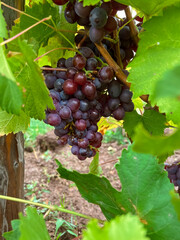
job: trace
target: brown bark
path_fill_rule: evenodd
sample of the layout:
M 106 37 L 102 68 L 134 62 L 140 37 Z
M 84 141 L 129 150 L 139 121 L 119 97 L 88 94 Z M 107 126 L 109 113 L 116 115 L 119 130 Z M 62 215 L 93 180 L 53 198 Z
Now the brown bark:
M 10 134 L 6 136 L 0 137 L 0 194 L 3 195 L 21 198 L 24 198 L 24 144 L 23 133 L 18 133 L 16 134 Z M 23 204 L 19 203 L 11 202 L 13 201 L 0 200 L 0 237 L 3 233 L 11 230 L 11 220 L 18 218 L 18 213 L 23 211 Z
M 12 133 L 5 136 L 0 137 L 0 194 L 2 195 L 15 197 L 20 198 L 24 198 L 24 141 L 23 134 L 19 133 L 15 134 Z M 17 203 L 10 201 L 0 200 L 0 240 L 3 239 L 2 235 L 3 233 L 11 230 L 11 221 L 18 218 L 18 213 L 23 212 L 24 206 L 22 203 Z M 15 19 L 18 18 L 17 13 L 7 8 L 2 6 L 4 16 L 8 26 L 8 29 L 11 29 Z M 6 3 L 23 11 L 24 5 L 24 0 L 2 0 Z

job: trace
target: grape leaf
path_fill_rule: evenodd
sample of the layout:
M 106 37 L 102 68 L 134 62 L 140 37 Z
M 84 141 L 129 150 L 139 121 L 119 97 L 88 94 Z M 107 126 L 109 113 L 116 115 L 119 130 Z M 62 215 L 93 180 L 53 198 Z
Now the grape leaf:
M 134 144 L 133 149 L 137 152 L 145 153 L 149 153 L 162 158 L 162 160 L 165 160 L 166 158 L 174 153 L 174 150 L 176 150 L 180 148 L 180 129 L 177 129 L 172 135 L 168 136 L 153 136 L 148 133 L 143 127 L 142 125 L 138 125 L 135 130 L 135 134 L 133 140 L 134 140 Z
M 173 206 L 174 204 L 174 207 L 178 215 L 179 222 L 180 220 L 180 199 L 178 194 L 173 191 L 171 191 L 171 194 L 170 192 L 172 199 L 171 199 Z
M 180 74 L 180 65 L 178 65 L 171 69 L 165 72 L 161 80 L 157 82 L 154 94 L 155 95 L 154 98 L 162 98 L 166 97 L 170 98 L 175 98 L 180 97 L 180 80 L 179 82 Z
M 136 153 L 132 151 L 132 146 L 130 146 L 128 150 L 123 150 L 122 156 L 119 163 L 115 165 L 118 172 L 122 186 L 122 190 L 121 194 L 124 195 L 124 198 L 131 203 L 134 208 L 135 212 L 139 217 L 144 224 L 148 232 L 148 236 L 153 240 L 160 240 L 158 239 L 169 240 L 173 235 L 173 239 L 179 239 L 180 231 L 180 223 L 177 218 L 177 215 L 171 202 L 171 197 L 169 191 L 174 189 L 173 184 L 170 183 L 167 177 L 167 172 L 164 171 L 164 165 L 159 165 L 156 158 L 146 154 L 142 154 Z
M 146 15 L 152 16 L 150 15 L 155 15 L 164 8 L 168 6 L 172 5 L 179 2 L 179 0 L 151 0 L 153 1 L 145 0 L 115 0 L 118 2 L 126 5 L 130 5 L 134 8 L 142 12 Z M 84 6 L 89 5 L 94 5 L 99 3 L 99 0 L 84 0 L 83 3 Z M 104 1 L 107 2 L 108 0 Z
M 168 6 L 172 5 L 179 2 L 179 0 L 151 0 L 153 1 L 145 0 L 115 0 L 118 2 L 128 5 L 130 5 L 136 9 L 142 12 L 146 15 L 155 15 L 164 8 Z
M 24 62 L 23 68 L 22 68 L 17 76 L 17 81 L 19 81 L 21 85 L 25 88 L 24 92 L 24 110 L 30 117 L 41 120 L 45 118 L 45 111 L 47 107 L 53 109 L 54 107 L 52 100 L 49 96 L 49 93 L 45 85 L 43 77 L 41 72 L 37 64 L 33 61 L 36 57 L 33 51 L 29 45 L 24 41 L 19 41 L 19 45 L 21 50 Z
M 172 68 L 178 64 L 180 60 L 180 35 L 178 34 L 180 27 L 180 8 L 176 7 L 170 7 L 165 9 L 162 16 L 152 17 L 150 20 L 143 24 L 145 31 L 140 34 L 140 39 L 139 45 L 136 56 L 133 61 L 128 66 L 131 67 L 130 74 L 128 77 L 128 81 L 131 82 L 131 90 L 133 91 L 134 97 L 137 97 L 146 94 L 150 94 L 149 99 L 151 101 L 152 105 L 156 105 L 160 106 L 160 111 L 168 114 L 169 119 L 172 119 L 175 123 L 180 122 L 180 111 L 177 112 L 178 106 L 172 108 L 176 108 L 176 111 L 170 112 L 170 109 L 174 103 L 168 103 L 166 99 L 160 99 L 156 101 L 152 96 L 157 82 L 162 78 L 164 72 Z
M 141 240 L 146 240 L 150 239 L 146 237 L 146 231 L 142 224 L 139 220 L 137 216 L 134 216 L 130 214 L 126 214 L 128 215 L 119 216 L 109 222 L 106 222 L 104 227 L 102 228 L 99 227 L 97 220 L 93 220 L 87 224 L 87 229 L 83 234 L 83 240 L 90 240 L 94 239 L 103 240 L 117 240 L 117 236 L 118 236 L 118 240 L 136 240 L 134 239 Z
M 57 6 L 51 6 L 46 0 L 45 3 L 34 4 L 30 7 L 26 6 L 25 11 L 26 14 L 30 15 L 35 18 L 36 18 L 36 20 L 26 15 L 21 15 L 20 20 L 20 27 L 19 31 L 22 31 L 26 29 L 36 23 L 40 20 L 50 16 L 51 14 L 54 23 L 57 25 L 60 19 L 59 15 L 59 11 Z M 25 38 L 28 39 L 35 38 L 39 45 L 43 44 L 46 45 L 48 40 L 55 32 L 53 29 L 46 25 L 47 24 L 51 25 L 53 28 L 52 22 L 53 21 L 49 20 L 44 23 L 39 24 L 35 27 L 30 30 L 26 33 Z
M 98 176 L 102 173 L 102 169 L 100 165 L 99 164 L 99 152 L 97 152 L 92 161 L 90 164 L 89 169 L 89 173 L 91 173 Z
M 10 233 L 12 232 L 5 233 L 4 236 L 7 237 L 6 240 L 33 240 L 31 239 L 38 240 L 50 240 L 50 237 L 48 233 L 44 219 L 42 214 L 39 215 L 37 212 L 36 208 L 28 207 L 27 206 L 26 212 L 26 216 L 22 216 L 24 215 L 21 213 L 19 215 L 19 220 L 13 220 L 11 225 L 15 227 L 15 230 L 13 227 L 12 235 Z M 16 226 L 14 226 L 15 221 L 16 221 Z M 19 233 L 17 234 L 15 236 L 15 233 Z M 13 238 L 9 238 L 12 236 Z
M 119 215 L 130 212 L 137 215 L 148 231 L 148 236 L 153 240 L 160 240 L 158 239 L 169 240 L 173 236 L 173 240 L 179 240 L 180 230 L 180 222 L 178 221 L 176 213 L 170 199 L 169 191 L 173 189 L 173 184 L 170 183 L 167 177 L 167 172 L 165 172 L 163 164 L 159 165 L 156 158 L 150 155 L 136 153 L 132 151 L 132 146 L 130 146 L 128 150 L 123 150 L 122 156 L 119 163 L 115 165 L 122 184 L 122 191 L 120 192 L 114 189 L 106 178 L 97 176 L 90 174 L 81 174 L 75 171 L 70 171 L 66 169 L 57 161 L 59 166 L 58 171 L 61 177 L 74 182 L 77 186 L 83 198 L 100 206 L 105 216 L 109 220 L 117 215 Z
M 36 208 L 34 208 L 28 207 L 26 211 L 27 216 L 23 216 L 22 212 L 21 214 L 20 212 L 20 219 L 21 223 L 20 228 L 21 236 L 20 240 L 30 240 L 34 239 L 39 240 L 50 240 L 50 237 L 48 233 L 44 219 L 42 214 L 39 215 L 37 212 Z
M 0 108 L 0 135 L 4 135 L 12 132 L 14 133 L 21 132 L 19 131 L 25 132 L 28 127 L 28 125 L 30 122 L 30 118 L 22 111 L 21 111 L 19 116 L 13 114 L 9 114 L 5 111 L 2 111 Z
M 8 32 L 6 27 L 7 25 L 5 19 L 4 19 L 2 10 L 0 7 L 0 27 L 1 25 L 0 30 L 0 37 L 3 38 L 7 38 L 8 36 Z
M 20 220 L 18 219 L 13 220 L 11 221 L 12 229 L 14 230 L 4 233 L 3 236 L 6 240 L 19 240 L 20 238 L 21 233 L 20 232 L 20 228 L 19 230 L 20 226 Z
M 16 81 L 5 57 L 4 52 L 2 47 L 0 45 L 0 57 L 1 61 L 0 70 L 0 107 L 4 110 L 8 112 L 8 113 L 19 114 L 21 109 L 22 103 L 22 95 L 16 83 Z
M 153 135 L 161 135 L 164 133 L 166 118 L 165 116 L 156 111 L 151 109 L 152 110 L 145 110 L 144 114 L 142 115 L 140 115 L 135 111 L 128 113 L 125 114 L 124 123 L 124 125 L 123 125 L 129 137 L 132 137 L 134 134 L 135 128 L 139 123 L 143 123 L 142 124 L 147 131 Z
M 56 159 L 58 166 L 57 172 L 58 171 L 61 177 L 74 182 L 77 186 L 83 198 L 92 203 L 96 204 L 100 206 L 103 213 L 106 217 L 108 219 L 114 218 L 116 215 L 124 213 L 124 209 L 122 205 L 120 204 L 119 199 L 120 194 L 117 190 L 113 188 L 108 180 L 104 177 L 99 177 L 95 175 L 91 174 L 81 174 L 75 171 L 72 172 L 64 168 L 63 167 L 60 162 L 59 163 Z

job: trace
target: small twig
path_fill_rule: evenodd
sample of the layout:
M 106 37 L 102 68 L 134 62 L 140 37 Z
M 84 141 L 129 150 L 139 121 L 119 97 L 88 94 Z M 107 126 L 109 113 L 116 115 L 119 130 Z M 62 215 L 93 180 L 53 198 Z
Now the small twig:
M 67 71 L 67 68 L 55 68 L 45 67 L 41 67 L 41 70 L 54 71 Z
M 117 59 L 117 63 L 121 68 L 122 70 L 123 68 L 123 64 L 121 59 L 120 50 L 120 49 L 119 38 L 118 41 L 117 40 L 114 46 L 115 46 L 115 54 Z M 117 30 L 113 31 L 113 37 L 116 38 L 117 34 Z
M 117 162 L 118 160 L 117 158 L 116 160 L 112 160 L 102 163 L 98 164 L 101 166 L 112 162 Z
M 138 36 L 138 31 L 135 25 L 134 21 L 130 21 L 129 23 L 129 27 L 131 32 L 131 36 L 133 40 L 137 47 L 139 39 Z M 125 10 L 126 15 L 127 19 L 127 20 L 131 20 L 132 18 L 132 16 L 131 11 L 129 7 L 128 6 Z
M 115 44 L 119 41 L 109 38 L 111 37 L 104 37 L 103 39 L 107 40 L 113 43 L 114 44 Z M 115 38 L 116 40 L 116 37 Z
M 102 43 L 97 44 L 97 43 L 95 44 L 97 48 L 108 64 L 109 65 L 113 68 L 114 71 L 117 78 L 123 82 L 126 86 L 130 87 L 130 83 L 129 83 L 126 81 L 127 77 L 123 72 L 120 67 L 113 59 L 109 53 L 104 47 Z
M 87 35 L 84 35 L 81 41 L 79 42 L 78 47 L 79 48 L 80 48 L 86 39 L 87 37 Z
M 45 21 L 50 20 L 52 16 L 48 16 L 50 17 L 47 17 L 34 24 L 21 32 L 11 38 L 8 39 L 0 44 L 2 46 L 14 40 L 19 37 L 23 34 L 30 30 L 39 24 Z
M 68 50 L 76 52 L 78 52 L 78 50 L 71 48 L 63 47 L 59 47 L 61 48 L 56 48 L 49 51 L 43 54 L 35 59 L 33 60 L 36 61 L 48 54 L 54 51 L 59 50 Z
M 44 219 L 50 214 L 51 210 L 49 208 L 46 213 L 45 213 L 43 217 Z
M 33 152 L 36 159 L 37 161 L 38 159 L 37 154 L 34 147 L 33 148 Z

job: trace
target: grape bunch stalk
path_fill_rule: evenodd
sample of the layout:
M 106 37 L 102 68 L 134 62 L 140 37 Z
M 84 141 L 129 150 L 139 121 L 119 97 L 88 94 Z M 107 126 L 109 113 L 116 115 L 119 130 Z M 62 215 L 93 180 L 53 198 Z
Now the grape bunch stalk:
M 175 161 L 174 163 L 170 164 L 165 164 L 165 169 L 168 173 L 168 177 L 170 181 L 171 182 L 175 185 L 174 186 L 178 188 L 178 192 L 180 193 L 180 161 Z
M 110 39 L 113 33 L 118 30 L 120 23 L 115 16 L 117 10 L 124 10 L 127 6 L 113 1 L 107 3 L 103 2 L 100 6 L 83 6 L 83 2 L 74 1 L 72 2 L 64 0 L 53 0 L 55 4 L 62 5 L 66 4 L 65 13 L 65 17 L 68 22 L 72 24 L 76 22 L 83 27 L 82 31 L 75 36 L 75 42 L 78 47 L 77 52 L 74 57 L 64 58 L 60 58 L 57 63 L 57 68 L 51 70 L 51 66 L 45 66 L 43 71 L 46 85 L 50 92 L 50 95 L 53 101 L 56 110 L 47 109 L 45 123 L 49 124 L 55 127 L 54 133 L 58 138 L 57 142 L 61 145 L 69 144 L 71 147 L 71 152 L 81 160 L 95 156 L 96 153 L 102 142 L 103 136 L 98 130 L 97 124 L 102 117 L 113 117 L 117 120 L 121 120 L 125 117 L 125 112 L 129 112 L 133 111 L 134 107 L 132 100 L 132 93 L 127 86 L 124 86 L 120 80 L 115 77 L 115 73 L 112 67 L 108 65 L 103 57 L 96 47 L 96 43 L 101 42 L 111 55 L 114 60 L 118 60 L 111 41 L 103 38 L 106 36 Z M 129 27 L 127 26 L 118 32 L 119 36 L 118 41 L 118 46 L 124 45 L 119 50 L 121 56 L 119 56 L 123 61 L 124 68 L 134 55 L 133 48 L 134 46 L 132 41 Z M 128 76 L 128 71 L 123 68 L 123 72 Z

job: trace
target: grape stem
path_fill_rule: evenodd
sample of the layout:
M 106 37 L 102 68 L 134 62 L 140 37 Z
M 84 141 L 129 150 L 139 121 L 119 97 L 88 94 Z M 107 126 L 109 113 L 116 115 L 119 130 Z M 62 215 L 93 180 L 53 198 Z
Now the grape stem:
M 79 48 L 80 48 L 86 39 L 87 37 L 87 35 L 84 35 L 81 41 L 79 42 L 78 47 Z
M 77 49 L 64 47 L 59 47 L 61 48 L 56 48 L 49 51 L 43 54 L 35 59 L 33 60 L 36 61 L 50 53 L 57 50 L 68 50 L 76 52 L 80 53 L 79 52 Z
M 71 214 L 84 218 L 92 220 L 93 219 L 95 219 L 90 216 L 83 214 L 73 211 L 66 209 L 65 208 L 54 205 L 49 205 L 35 202 L 27 200 L 17 198 L 13 197 L 6 196 L 2 195 L 0 195 L 0 199 L 8 200 L 22 203 L 32 205 L 39 207 L 50 209 L 52 211 L 58 211 Z M 104 223 L 104 221 L 100 219 L 96 219 L 100 223 Z
M 109 53 L 104 47 L 102 43 L 95 43 L 95 44 L 97 48 L 108 64 L 109 65 L 113 68 L 114 71 L 117 78 L 125 85 L 126 85 L 129 89 L 131 84 L 127 82 L 127 77 L 124 73 L 120 67 L 113 59 Z M 141 98 L 143 101 L 148 102 L 148 97 L 150 96 L 146 95 L 142 95 Z
M 129 27 L 131 32 L 131 36 L 133 40 L 136 45 L 137 46 L 138 46 L 138 42 L 139 40 L 138 35 L 138 31 L 134 22 L 135 21 L 130 21 L 129 23 Z M 125 9 L 125 13 L 128 21 L 133 19 L 132 16 L 131 11 L 129 7 L 129 6 Z
M 55 68 L 45 67 L 41 67 L 41 70 L 54 71 L 67 71 L 67 68 Z
M 14 40 L 19 37 L 23 34 L 30 30 L 39 24 L 43 22 L 51 19 L 53 17 L 51 16 L 44 18 L 38 22 L 37 22 L 31 26 L 19 33 L 11 38 L 8 39 L 4 41 L 0 44 L 2 46 Z
M 123 64 L 121 59 L 120 50 L 120 46 L 119 41 L 120 40 L 116 41 L 115 46 L 114 45 L 117 60 L 117 64 L 121 67 L 122 70 L 123 68 Z M 113 37 L 116 38 L 117 34 L 117 30 L 113 31 Z

